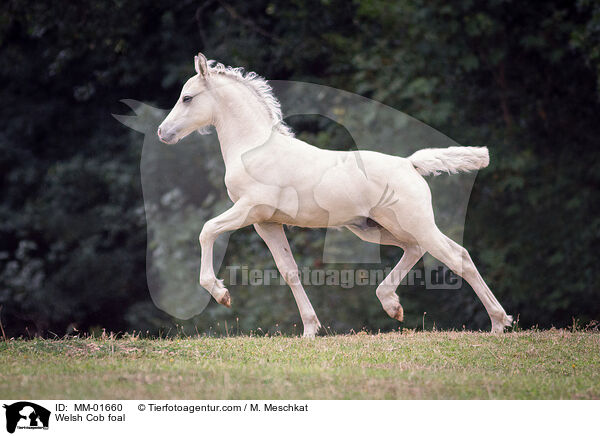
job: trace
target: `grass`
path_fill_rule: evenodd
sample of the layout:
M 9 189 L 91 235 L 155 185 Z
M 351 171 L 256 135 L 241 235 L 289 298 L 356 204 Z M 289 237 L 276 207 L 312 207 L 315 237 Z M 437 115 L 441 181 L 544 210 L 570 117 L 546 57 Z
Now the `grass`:
M 344 335 L 320 337 L 312 340 L 290 337 L 259 337 L 148 339 L 129 336 L 117 340 L 112 337 L 18 340 L 0 342 L 0 398 L 23 399 L 278 399 L 600 399 L 600 333 L 594 332 L 559 330 L 518 332 L 499 335 L 470 332 L 415 332 L 406 330 L 402 333 Z

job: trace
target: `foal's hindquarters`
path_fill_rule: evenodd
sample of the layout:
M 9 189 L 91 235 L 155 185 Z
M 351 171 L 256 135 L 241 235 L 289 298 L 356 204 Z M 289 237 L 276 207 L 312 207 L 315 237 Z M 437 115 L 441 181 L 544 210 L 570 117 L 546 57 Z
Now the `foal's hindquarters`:
M 492 325 L 492 333 L 502 333 L 505 327 L 511 325 L 512 317 L 508 315 L 494 296 L 477 270 L 467 250 L 443 234 L 435 223 L 429 186 L 408 160 L 397 158 L 396 173 L 389 176 L 386 187 L 389 199 L 386 203 L 372 208 L 369 218 L 382 228 L 380 239 L 382 244 L 396 245 L 404 248 L 404 254 L 396 266 L 379 286 L 376 292 L 384 309 L 391 317 L 402 321 L 403 311 L 395 291 L 400 282 L 426 251 L 428 252 L 468 282 L 482 302 L 490 317 Z M 358 236 L 366 240 L 377 238 L 376 229 L 371 232 L 350 227 Z

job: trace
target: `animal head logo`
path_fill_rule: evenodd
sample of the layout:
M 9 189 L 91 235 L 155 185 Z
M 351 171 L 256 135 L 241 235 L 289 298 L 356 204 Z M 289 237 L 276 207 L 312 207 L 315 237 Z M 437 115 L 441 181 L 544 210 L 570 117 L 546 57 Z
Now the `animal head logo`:
M 4 405 L 6 417 L 6 428 L 9 433 L 14 433 L 17 428 L 30 429 L 47 429 L 49 425 L 50 411 L 43 407 L 31 402 L 22 401 L 8 405 Z
M 210 300 L 210 295 L 197 284 L 200 261 L 199 235 L 205 221 L 232 207 L 224 185 L 225 167 L 217 134 L 192 135 L 172 146 L 159 141 L 157 129 L 169 112 L 132 100 L 121 100 L 134 111 L 135 115 L 112 115 L 121 123 L 145 135 L 141 153 L 140 170 L 144 201 L 144 210 L 147 227 L 147 281 L 152 298 L 157 307 L 181 319 L 188 319 L 202 312 Z M 338 124 L 351 136 L 354 150 L 370 150 L 397 156 L 408 156 L 417 150 L 430 147 L 439 148 L 457 146 L 456 142 L 429 126 L 398 110 L 356 94 L 316 84 L 288 81 L 268 81 L 284 110 L 285 119 L 302 116 L 320 116 Z M 467 207 L 476 172 L 445 177 L 427 178 L 435 201 L 433 205 L 438 227 L 455 241 L 462 242 Z M 381 262 L 379 245 L 363 241 L 350 233 L 331 228 L 326 231 L 322 263 L 377 264 Z M 359 154 L 353 154 L 323 175 L 322 186 L 333 186 L 330 180 L 340 180 L 339 173 L 365 177 Z M 214 247 L 213 262 L 216 271 L 222 266 L 229 237 L 227 233 L 219 236 Z M 294 188 L 282 186 L 286 201 L 281 207 L 290 215 L 298 210 Z M 249 176 L 265 184 L 280 186 L 284 181 L 270 179 L 270 172 L 249 172 Z M 427 254 L 424 258 L 425 280 L 442 264 Z M 455 285 L 447 283 L 426 283 L 427 289 L 459 289 L 462 284 L 459 280 Z M 389 189 L 380 193 L 380 202 L 392 204 L 395 200 L 393 191 Z M 315 192 L 315 202 L 319 204 L 319 192 Z M 330 217 L 335 218 L 336 210 L 330 210 Z M 344 194 L 343 186 L 339 186 L 340 195 Z M 249 152 L 245 158 L 253 159 Z

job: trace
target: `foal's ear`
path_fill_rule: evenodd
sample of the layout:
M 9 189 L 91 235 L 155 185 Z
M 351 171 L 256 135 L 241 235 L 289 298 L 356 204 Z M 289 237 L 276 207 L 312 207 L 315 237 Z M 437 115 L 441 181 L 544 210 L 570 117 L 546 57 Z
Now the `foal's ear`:
M 202 53 L 198 53 L 198 54 L 195 58 L 195 71 L 202 77 L 207 77 L 209 69 L 208 71 L 207 59 Z

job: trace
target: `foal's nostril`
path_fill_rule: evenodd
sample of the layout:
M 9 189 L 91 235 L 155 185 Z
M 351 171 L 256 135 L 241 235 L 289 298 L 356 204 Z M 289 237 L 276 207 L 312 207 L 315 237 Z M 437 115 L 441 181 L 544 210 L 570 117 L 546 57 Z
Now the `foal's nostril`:
M 160 125 L 157 130 L 157 133 L 160 138 L 161 135 L 161 130 Z

